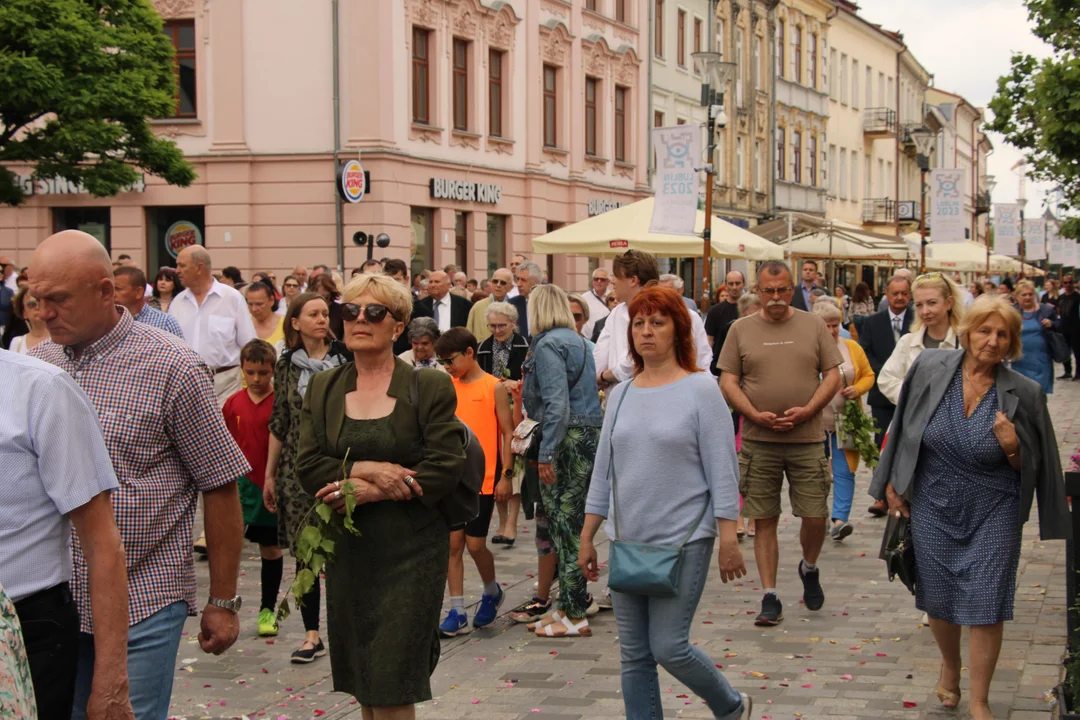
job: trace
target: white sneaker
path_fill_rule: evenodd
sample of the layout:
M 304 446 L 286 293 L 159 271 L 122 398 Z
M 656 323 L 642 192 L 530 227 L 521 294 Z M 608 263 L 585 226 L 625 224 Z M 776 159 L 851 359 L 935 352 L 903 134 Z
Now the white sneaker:
M 591 593 L 587 598 L 589 603 L 586 610 L 586 617 L 592 618 L 600 613 L 600 606 L 593 595 Z
M 740 693 L 743 705 L 743 709 L 739 716 L 738 720 L 748 720 L 751 718 L 753 706 L 753 702 L 752 697 L 745 693 L 741 692 Z

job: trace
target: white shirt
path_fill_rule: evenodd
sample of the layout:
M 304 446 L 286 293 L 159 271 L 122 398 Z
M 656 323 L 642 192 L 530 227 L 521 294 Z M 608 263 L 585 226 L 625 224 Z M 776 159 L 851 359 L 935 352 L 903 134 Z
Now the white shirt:
M 444 333 L 451 329 L 451 296 L 449 292 L 439 301 L 432 296 L 433 304 L 433 314 L 437 316 L 440 333 Z
M 583 296 L 589 308 L 589 319 L 583 327 L 582 334 L 587 338 L 591 339 L 594 329 L 596 323 L 609 315 L 610 311 L 603 299 L 598 297 L 592 289 L 582 295 Z
M 634 377 L 634 363 L 629 351 L 628 332 L 630 320 L 626 303 L 620 303 L 610 313 L 594 349 L 594 360 L 598 374 L 609 369 L 620 383 Z M 703 322 L 699 314 L 690 312 L 697 363 L 702 370 L 708 370 L 712 360 L 712 351 Z
M 13 293 L 17 293 L 19 288 L 17 282 L 18 272 L 13 271 L 8 278 L 4 279 L 4 283 Z
M 897 341 L 903 333 L 904 319 L 906 312 L 896 315 L 893 311 L 890 305 L 888 309 L 890 316 L 890 324 L 894 334 L 894 337 Z
M 67 372 L 41 360 L 0 350 L 0 405 L 6 409 L 0 419 L 0 453 L 4 468 L 0 478 L 0 583 L 14 602 L 72 578 L 71 521 L 67 515 L 101 493 L 119 487 L 94 406 Z
M 903 383 L 908 371 L 922 351 L 926 349 L 925 342 L 925 334 L 926 330 L 925 326 L 916 331 L 908 333 L 899 339 L 892 353 L 877 376 L 878 389 L 888 400 L 894 404 L 898 402 Z M 950 327 L 945 338 L 940 345 L 940 349 L 958 349 L 959 345 L 956 335 Z
M 519 296 L 520 293 L 515 283 L 511 288 L 507 294 L 507 299 Z
M 186 289 L 174 298 L 169 307 L 169 314 L 179 322 L 187 342 L 212 370 L 238 366 L 240 362 L 240 352 L 243 346 L 257 337 L 254 326 L 243 295 L 238 291 L 215 280 L 200 307 L 190 289 Z

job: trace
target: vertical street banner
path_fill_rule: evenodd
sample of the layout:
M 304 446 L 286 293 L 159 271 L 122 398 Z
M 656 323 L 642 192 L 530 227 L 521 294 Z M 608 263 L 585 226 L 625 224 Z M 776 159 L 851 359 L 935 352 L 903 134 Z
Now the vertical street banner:
M 1046 234 L 1047 224 L 1046 220 L 1042 218 L 1025 220 L 1024 224 L 1025 232 L 1025 260 L 1029 262 L 1039 261 L 1047 259 L 1046 250 Z
M 966 242 L 965 229 L 964 200 L 966 182 L 965 171 L 961 169 L 948 169 L 938 168 L 930 172 L 930 190 L 931 212 L 930 224 L 932 241 L 936 244 Z
M 695 235 L 695 225 L 698 208 L 699 184 L 699 172 L 696 168 L 702 164 L 700 128 L 690 124 L 668 127 L 652 128 L 652 138 L 656 156 L 655 201 L 649 231 L 653 233 L 683 235 Z
M 1076 241 L 1069 239 L 1064 239 L 1064 249 L 1065 247 L 1063 266 L 1068 267 L 1076 267 L 1078 258 L 1077 257 L 1077 246 Z
M 1021 235 L 1021 221 L 1020 212 L 1022 207 L 1018 204 L 994 204 L 994 253 L 1011 257 L 1019 255 L 1019 243 Z
M 1048 250 L 1048 259 L 1051 264 L 1059 265 L 1063 263 L 1065 254 L 1064 243 L 1064 239 L 1059 236 L 1057 225 L 1052 222 L 1048 222 L 1046 229 L 1046 243 Z

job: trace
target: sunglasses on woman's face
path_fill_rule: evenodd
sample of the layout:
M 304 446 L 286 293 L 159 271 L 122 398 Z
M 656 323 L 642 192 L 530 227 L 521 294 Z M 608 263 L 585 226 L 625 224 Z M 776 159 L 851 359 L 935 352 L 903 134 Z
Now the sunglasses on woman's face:
M 356 322 L 362 313 L 367 321 L 372 324 L 379 324 L 389 315 L 396 320 L 396 318 L 387 306 L 380 304 L 369 304 L 365 306 L 361 306 L 351 303 L 346 303 L 341 305 L 342 319 L 347 322 Z
M 581 321 L 585 318 L 584 317 L 583 313 L 573 313 L 573 317 L 576 322 Z
M 295 283 L 286 283 L 282 286 L 286 289 L 297 289 L 301 286 Z

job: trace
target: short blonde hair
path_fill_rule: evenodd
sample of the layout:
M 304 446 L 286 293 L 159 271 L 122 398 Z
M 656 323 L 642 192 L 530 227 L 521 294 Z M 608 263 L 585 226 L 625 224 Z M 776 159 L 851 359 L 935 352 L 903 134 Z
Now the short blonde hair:
M 411 293 L 400 283 L 385 275 L 362 274 L 353 278 L 345 288 L 342 297 L 342 302 L 346 304 L 362 294 L 369 293 L 377 300 L 388 307 L 391 313 L 398 322 L 407 324 L 412 316 L 413 301 Z
M 1013 297 L 1018 297 L 1020 292 L 1023 290 L 1030 290 L 1037 295 L 1037 292 L 1034 283 L 1028 280 L 1020 280 L 1015 286 L 1013 293 Z M 1038 302 L 1038 297 L 1035 298 Z
M 991 315 L 997 314 L 1004 320 L 1009 332 L 1009 348 L 1004 360 L 1013 361 L 1020 359 L 1022 352 L 1022 344 L 1021 337 L 1023 320 L 1020 314 L 1005 297 L 995 294 L 984 293 L 975 300 L 960 322 L 956 333 L 962 346 L 965 350 L 969 350 L 969 336 L 972 331 L 982 326 Z
M 926 275 L 921 275 L 911 284 L 912 300 L 912 306 L 914 310 L 914 294 L 917 290 L 928 289 L 934 289 L 939 291 L 944 299 L 953 299 L 949 317 L 950 325 L 955 334 L 959 334 L 958 328 L 961 324 L 964 313 L 964 298 L 958 286 L 948 277 L 942 273 L 931 273 Z M 910 329 L 914 333 L 924 326 L 917 312 Z
M 831 321 L 843 322 L 843 315 L 832 299 L 828 298 L 823 298 L 815 303 L 812 310 L 812 313 L 820 317 L 827 323 Z
M 529 324 L 529 332 L 534 336 L 552 329 L 562 327 L 576 331 L 576 325 L 570 308 L 567 294 L 560 288 L 551 284 L 537 286 L 531 291 L 528 304 Z
M 503 301 L 494 301 L 489 304 L 485 312 L 485 322 L 489 321 L 492 315 L 497 314 L 503 315 L 512 323 L 516 324 L 519 318 L 519 314 L 517 309 L 513 304 Z

